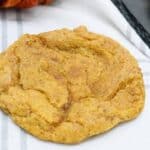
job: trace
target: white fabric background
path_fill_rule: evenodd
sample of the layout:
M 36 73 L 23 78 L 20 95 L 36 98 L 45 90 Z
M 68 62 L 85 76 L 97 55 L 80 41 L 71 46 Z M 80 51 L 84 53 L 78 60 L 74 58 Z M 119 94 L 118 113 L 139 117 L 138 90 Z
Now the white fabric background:
M 144 75 L 144 79 L 146 88 L 146 99 L 144 111 L 142 113 L 138 118 L 133 121 L 126 123 L 120 125 L 109 132 L 92 138 L 80 144 L 76 145 L 69 145 L 56 144 L 49 142 L 44 142 L 37 139 L 26 133 L 14 124 L 7 116 L 0 112 L 0 150 L 90 150 L 92 149 L 97 150 L 98 148 L 102 150 L 126 150 L 130 150 L 134 149 L 139 150 L 143 149 L 145 150 L 149 150 L 150 146 L 150 134 L 149 130 L 150 126 L 150 71 L 150 59 L 144 56 L 146 55 L 150 55 L 150 50 L 137 35 L 133 29 L 129 25 L 119 12 L 113 5 L 109 0 L 57 0 L 54 4 L 50 6 L 42 6 L 22 11 L 12 10 L 6 10 L 8 11 L 0 10 L 0 49 L 3 50 L 23 33 L 37 33 L 55 29 L 65 27 L 72 28 L 81 25 L 86 25 L 90 31 L 99 33 L 104 34 L 118 41 L 130 51 L 137 59 Z

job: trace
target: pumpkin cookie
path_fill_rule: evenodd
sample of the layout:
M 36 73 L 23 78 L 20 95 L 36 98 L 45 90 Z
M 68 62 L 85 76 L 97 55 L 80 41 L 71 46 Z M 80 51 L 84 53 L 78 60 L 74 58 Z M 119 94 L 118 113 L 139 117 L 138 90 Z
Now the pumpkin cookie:
M 107 37 L 86 31 L 88 30 L 84 27 L 80 27 L 73 30 L 64 29 L 52 31 L 35 35 L 25 34 L 17 41 L 6 50 L 0 54 L 0 108 L 10 116 L 15 123 L 28 132 L 40 139 L 62 143 L 77 143 L 90 137 L 104 132 L 109 130 L 118 124 L 135 118 L 142 110 L 144 103 L 144 88 L 142 74 L 135 59 L 130 54 L 126 49 L 113 40 Z

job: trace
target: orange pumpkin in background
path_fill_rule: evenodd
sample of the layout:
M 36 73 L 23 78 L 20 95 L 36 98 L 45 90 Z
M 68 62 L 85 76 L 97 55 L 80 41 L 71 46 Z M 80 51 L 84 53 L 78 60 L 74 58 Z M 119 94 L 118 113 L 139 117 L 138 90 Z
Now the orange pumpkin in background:
M 28 8 L 39 5 L 40 4 L 48 4 L 52 2 L 54 0 L 0 0 L 0 7 L 3 8 L 14 8 L 12 7 L 17 8 Z

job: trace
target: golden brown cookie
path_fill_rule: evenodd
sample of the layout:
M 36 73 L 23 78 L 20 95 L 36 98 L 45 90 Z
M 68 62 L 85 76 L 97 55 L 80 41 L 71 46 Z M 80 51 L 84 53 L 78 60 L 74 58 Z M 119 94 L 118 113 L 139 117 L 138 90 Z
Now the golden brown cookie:
M 109 38 L 104 36 L 89 32 L 85 27 L 80 27 L 73 30 L 64 29 L 52 31 L 35 35 L 24 35 L 4 52 L 0 54 L 0 108 L 10 116 L 14 122 L 27 131 L 40 139 L 62 143 L 77 143 L 90 137 L 104 132 L 112 128 L 122 122 L 133 119 L 141 112 L 144 104 L 144 86 L 141 72 L 135 59 L 130 55 L 128 51 L 116 42 Z

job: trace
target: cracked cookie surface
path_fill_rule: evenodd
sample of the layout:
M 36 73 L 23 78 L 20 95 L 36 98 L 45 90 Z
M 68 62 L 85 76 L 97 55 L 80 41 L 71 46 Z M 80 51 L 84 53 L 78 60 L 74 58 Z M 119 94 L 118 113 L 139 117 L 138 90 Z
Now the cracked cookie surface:
M 77 143 L 90 137 L 104 132 L 112 128 L 122 122 L 135 118 L 142 110 L 144 103 L 144 86 L 141 72 L 135 59 L 130 55 L 128 51 L 118 44 L 118 43 L 107 37 L 86 31 L 88 30 L 84 27 L 79 27 L 73 30 L 64 29 L 52 31 L 35 35 L 31 35 L 27 34 L 23 36 L 0 55 L 0 108 L 10 116 L 15 123 L 33 135 L 41 139 L 61 143 Z

